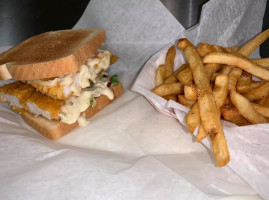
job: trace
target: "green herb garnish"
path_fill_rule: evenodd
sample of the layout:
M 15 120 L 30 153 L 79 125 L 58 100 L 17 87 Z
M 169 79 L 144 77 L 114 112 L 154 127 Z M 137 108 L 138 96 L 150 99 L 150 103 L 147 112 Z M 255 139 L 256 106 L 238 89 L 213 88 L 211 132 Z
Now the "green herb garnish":
M 89 99 L 90 103 L 90 105 L 94 108 L 97 104 L 97 102 L 95 98 L 94 97 L 90 97 L 90 101 Z
M 118 85 L 119 83 L 118 78 L 117 80 L 118 76 L 117 75 L 113 75 L 110 79 L 111 84 L 114 85 Z

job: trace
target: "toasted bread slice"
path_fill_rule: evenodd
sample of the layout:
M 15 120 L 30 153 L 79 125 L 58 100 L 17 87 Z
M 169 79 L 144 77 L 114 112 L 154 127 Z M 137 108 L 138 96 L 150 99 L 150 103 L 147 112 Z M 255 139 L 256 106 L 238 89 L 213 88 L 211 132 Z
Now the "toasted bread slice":
M 53 120 L 49 120 L 45 118 L 40 116 L 36 117 L 31 114 L 27 112 L 23 112 L 22 117 L 27 124 L 33 128 L 46 137 L 50 139 L 56 140 L 68 133 L 78 126 L 78 122 L 71 124 L 70 125 L 62 122 L 60 122 Z M 109 100 L 107 96 L 103 95 L 99 96 L 101 97 L 96 98 L 97 104 L 94 108 L 90 106 L 84 113 L 81 113 L 86 116 L 87 119 L 93 116 L 100 111 L 105 107 L 111 103 L 116 99 L 121 96 L 122 92 L 123 94 L 123 89 L 122 84 L 119 84 L 111 87 L 114 93 L 114 98 L 113 100 Z
M 80 29 L 76 30 L 64 30 L 44 33 L 30 38 L 24 41 L 0 55 L 0 80 L 7 80 L 12 78 L 18 80 L 33 80 L 56 77 L 75 72 L 89 57 L 93 56 L 97 49 L 102 46 L 106 39 L 105 31 L 102 29 Z

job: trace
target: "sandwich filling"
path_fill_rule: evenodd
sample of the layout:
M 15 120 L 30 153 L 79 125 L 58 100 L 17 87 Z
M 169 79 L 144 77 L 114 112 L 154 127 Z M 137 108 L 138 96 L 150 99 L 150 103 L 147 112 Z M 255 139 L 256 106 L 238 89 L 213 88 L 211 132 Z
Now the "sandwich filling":
M 115 76 L 109 77 L 104 72 L 111 64 L 115 63 L 118 58 L 109 51 L 105 50 L 97 50 L 96 54 L 85 62 L 76 72 L 52 79 L 44 80 L 24 81 L 26 82 L 17 81 L 0 87 L 0 101 L 9 103 L 12 109 L 21 113 L 25 112 L 29 112 L 37 116 L 41 116 L 50 120 L 55 120 L 70 124 L 77 122 L 81 125 L 85 125 L 87 121 L 84 113 L 90 106 L 95 107 L 96 105 L 96 98 L 102 95 L 107 96 L 110 100 L 114 99 L 114 94 L 110 87 L 114 84 L 118 84 L 117 77 Z
M 89 87 L 91 82 L 96 83 L 96 78 L 112 64 L 111 59 L 115 58 L 110 51 L 104 50 L 99 49 L 94 56 L 88 59 L 76 72 L 55 78 L 47 80 L 41 80 L 27 81 L 28 84 L 30 84 L 42 93 L 57 99 L 62 99 L 64 100 L 70 98 L 72 95 L 79 96 L 83 88 Z
M 95 81 L 97 83 L 92 84 L 88 87 L 83 89 L 79 96 L 73 96 L 67 100 L 60 100 L 54 99 L 35 90 L 31 85 L 23 83 L 19 81 L 8 84 L 0 87 L 0 100 L 4 102 L 9 102 L 11 107 L 15 110 L 21 112 L 27 111 L 37 116 L 42 116 L 50 120 L 55 120 L 63 122 L 68 124 L 72 124 L 78 121 L 82 125 L 86 123 L 85 118 L 82 113 L 87 110 L 89 106 L 96 107 L 95 98 L 104 95 L 108 97 L 108 99 L 113 100 L 114 98 L 114 94 L 111 88 L 111 78 L 106 75 L 98 77 Z

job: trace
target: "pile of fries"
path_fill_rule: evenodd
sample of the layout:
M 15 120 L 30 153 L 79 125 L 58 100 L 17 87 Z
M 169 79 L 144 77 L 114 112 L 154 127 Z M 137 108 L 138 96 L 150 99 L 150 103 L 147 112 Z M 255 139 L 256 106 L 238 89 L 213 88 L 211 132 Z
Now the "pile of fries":
M 186 38 L 180 39 L 177 44 L 177 47 L 184 52 L 188 63 L 181 66 L 178 70 L 174 71 L 174 61 L 176 53 L 175 47 L 171 46 L 166 55 L 165 63 L 158 67 L 156 75 L 156 87 L 151 91 L 167 100 L 173 100 L 189 108 L 189 112 L 186 117 L 186 123 L 189 131 L 193 133 L 198 126 L 197 142 L 202 141 L 205 137 L 209 136 L 212 143 L 212 149 L 218 166 L 225 166 L 230 160 L 229 152 L 221 121 L 223 119 L 241 126 L 269 122 L 269 58 L 257 59 L 250 59 L 248 58 L 256 48 L 269 38 L 269 29 L 258 35 L 241 47 L 236 46 L 230 47 L 223 47 L 216 45 L 212 45 L 205 43 L 201 43 L 196 47 Z

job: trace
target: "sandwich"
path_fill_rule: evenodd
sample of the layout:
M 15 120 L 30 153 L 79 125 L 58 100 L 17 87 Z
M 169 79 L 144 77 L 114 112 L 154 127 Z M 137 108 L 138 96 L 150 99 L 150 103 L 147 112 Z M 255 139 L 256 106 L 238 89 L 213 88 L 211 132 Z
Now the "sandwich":
M 30 126 L 46 137 L 51 139 L 56 140 L 68 133 L 78 126 L 86 126 L 88 119 L 100 111 L 120 96 L 123 92 L 122 84 L 117 80 L 117 75 L 109 76 L 106 70 L 117 61 L 118 57 L 114 56 L 111 51 L 100 49 L 106 39 L 105 31 L 101 29 L 80 29 L 76 30 L 63 30 L 44 33 L 30 38 L 22 42 L 4 53 L 0 54 L 0 80 L 4 81 L 12 79 L 11 83 L 6 84 L 0 87 L 0 100 L 9 104 L 12 109 L 20 114 L 25 122 Z

